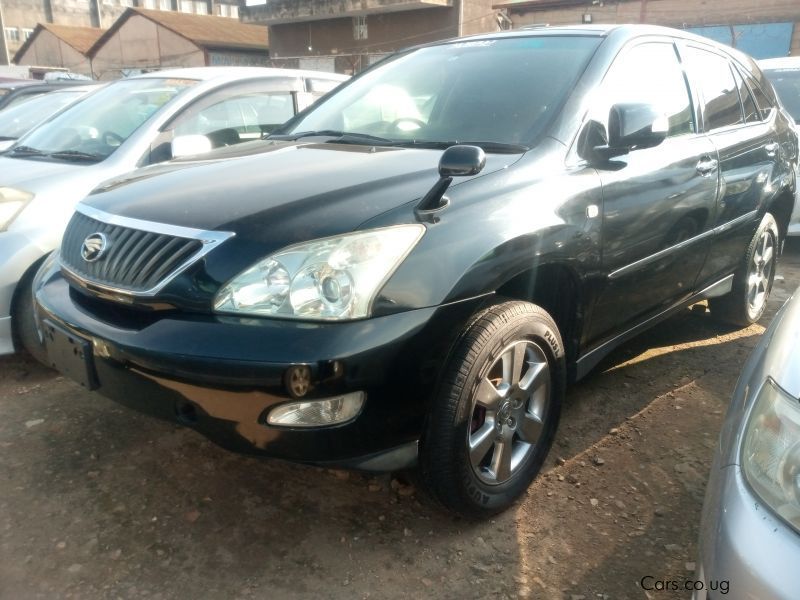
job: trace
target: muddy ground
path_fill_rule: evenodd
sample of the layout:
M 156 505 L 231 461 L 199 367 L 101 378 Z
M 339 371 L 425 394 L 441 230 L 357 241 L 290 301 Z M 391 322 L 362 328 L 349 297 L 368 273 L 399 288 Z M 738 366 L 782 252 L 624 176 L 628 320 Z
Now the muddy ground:
M 702 310 L 688 310 L 618 350 L 589 377 L 569 391 L 562 424 L 546 470 L 518 506 L 492 521 L 475 525 L 443 514 L 412 486 L 387 476 L 374 478 L 229 454 L 191 431 L 132 413 L 22 357 L 0 357 L 0 598 L 14 600 L 33 598 L 148 598 L 235 599 L 258 598 L 564 598 L 568 600 L 689 597 L 640 589 L 643 576 L 677 581 L 693 575 L 700 510 L 710 459 L 727 403 L 742 364 L 778 306 L 800 285 L 800 243 L 792 244 L 783 262 L 767 316 L 760 325 L 736 332 L 719 326 Z

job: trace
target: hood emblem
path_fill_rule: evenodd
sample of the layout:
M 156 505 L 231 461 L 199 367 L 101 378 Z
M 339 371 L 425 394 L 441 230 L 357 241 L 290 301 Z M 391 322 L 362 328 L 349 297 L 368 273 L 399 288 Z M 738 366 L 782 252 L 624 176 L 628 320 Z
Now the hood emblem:
M 88 235 L 84 240 L 81 247 L 81 257 L 87 262 L 94 262 L 101 258 L 105 253 L 108 247 L 108 240 L 104 234 L 99 232 Z

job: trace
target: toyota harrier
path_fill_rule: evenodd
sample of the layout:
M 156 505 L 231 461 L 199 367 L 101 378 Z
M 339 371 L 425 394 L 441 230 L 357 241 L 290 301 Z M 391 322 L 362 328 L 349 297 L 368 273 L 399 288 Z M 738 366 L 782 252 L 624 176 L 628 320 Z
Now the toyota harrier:
M 678 30 L 641 26 L 534 29 L 453 40 L 402 51 L 378 63 L 284 125 L 266 140 L 139 172 L 101 187 L 79 206 L 66 231 L 59 254 L 42 267 L 36 279 L 37 323 L 52 363 L 66 375 L 131 407 L 185 423 L 228 448 L 307 463 L 379 471 L 418 466 L 422 482 L 441 503 L 459 513 L 482 517 L 509 506 L 535 478 L 553 440 L 567 383 L 582 377 L 618 344 L 690 304 L 706 298 L 718 317 L 746 327 L 763 314 L 793 201 L 797 139 L 768 82 L 751 58 Z

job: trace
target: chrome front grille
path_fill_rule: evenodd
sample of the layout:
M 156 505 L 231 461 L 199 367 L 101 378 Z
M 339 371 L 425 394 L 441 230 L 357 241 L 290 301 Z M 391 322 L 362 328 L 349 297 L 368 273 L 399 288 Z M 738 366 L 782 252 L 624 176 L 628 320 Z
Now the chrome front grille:
M 153 295 L 175 276 L 221 242 L 231 237 L 233 233 L 197 230 L 126 218 L 102 212 L 87 206 L 80 206 L 70 221 L 63 237 L 60 258 L 62 267 L 71 275 L 83 282 L 107 289 L 139 295 Z M 84 242 L 100 233 L 104 239 L 104 250 L 99 258 L 92 260 L 85 259 Z

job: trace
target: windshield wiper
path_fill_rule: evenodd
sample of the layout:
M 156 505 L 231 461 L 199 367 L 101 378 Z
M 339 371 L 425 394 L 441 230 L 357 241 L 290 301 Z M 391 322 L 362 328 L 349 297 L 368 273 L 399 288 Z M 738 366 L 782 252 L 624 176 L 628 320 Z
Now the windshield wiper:
M 47 156 L 46 153 L 38 149 L 28 146 L 23 145 L 14 147 L 10 152 L 11 155 L 22 156 Z
M 59 159 L 74 161 L 83 161 L 98 162 L 102 161 L 105 157 L 101 155 L 77 150 L 66 150 L 62 151 L 58 151 L 47 154 L 48 157 Z
M 353 133 L 335 130 L 320 130 L 316 131 L 310 131 L 288 134 L 274 134 L 268 136 L 264 139 L 286 141 L 295 141 L 302 138 L 309 137 L 333 137 L 338 139 L 328 141 L 338 143 L 368 144 L 373 143 L 377 143 L 385 145 L 393 145 L 396 141 L 390 139 L 372 135 L 359 133 Z
M 396 141 L 394 145 L 402 147 L 427 148 L 434 149 L 445 149 L 455 145 L 470 145 L 477 146 L 490 153 L 501 153 L 514 154 L 527 152 L 530 148 L 524 145 L 490 141 L 439 141 L 417 140 L 408 140 L 406 141 Z
M 7 136 L 0 136 L 0 141 L 12 141 L 18 139 L 17 137 Z

